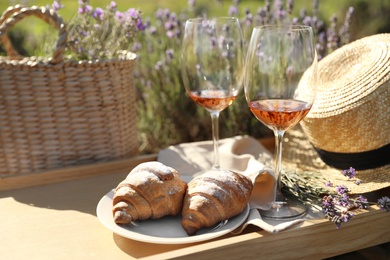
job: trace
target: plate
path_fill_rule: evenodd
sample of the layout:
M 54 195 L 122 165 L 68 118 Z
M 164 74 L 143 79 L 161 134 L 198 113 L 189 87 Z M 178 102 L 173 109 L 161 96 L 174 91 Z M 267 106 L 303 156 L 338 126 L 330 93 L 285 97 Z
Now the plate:
M 143 242 L 162 244 L 182 244 L 199 242 L 208 240 L 222 236 L 232 231 L 241 225 L 246 220 L 249 213 L 249 205 L 238 215 L 211 228 L 205 228 L 197 232 L 195 235 L 189 236 L 187 234 L 181 225 L 181 215 L 175 216 L 169 216 L 154 220 L 135 221 L 127 225 L 117 225 L 114 221 L 112 213 L 112 202 L 114 194 L 114 190 L 112 190 L 102 197 L 97 206 L 97 217 L 102 224 L 116 234 L 126 238 Z

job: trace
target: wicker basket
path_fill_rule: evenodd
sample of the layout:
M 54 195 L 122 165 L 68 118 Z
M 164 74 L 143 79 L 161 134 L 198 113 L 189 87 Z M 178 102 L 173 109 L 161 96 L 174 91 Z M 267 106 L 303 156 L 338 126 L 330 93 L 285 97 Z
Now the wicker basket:
M 60 17 L 50 10 L 42 7 L 24 8 L 17 6 L 6 10 L 0 20 L 0 40 L 8 56 L 0 58 L 0 176 L 40 171 L 51 169 L 130 157 L 138 153 L 136 133 L 135 89 L 133 85 L 132 72 L 136 55 L 129 52 L 123 51 L 118 59 L 102 61 L 98 60 L 81 62 L 63 59 L 67 35 L 66 28 Z M 28 16 L 35 16 L 50 24 L 59 32 L 56 46 L 51 58 L 27 57 L 20 57 L 14 49 L 7 36 L 8 31 L 19 21 Z

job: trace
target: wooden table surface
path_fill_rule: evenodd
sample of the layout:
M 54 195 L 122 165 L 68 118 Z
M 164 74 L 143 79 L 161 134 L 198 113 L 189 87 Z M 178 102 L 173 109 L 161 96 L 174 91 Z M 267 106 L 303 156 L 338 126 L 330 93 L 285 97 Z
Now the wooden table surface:
M 99 200 L 122 180 L 133 167 L 143 161 L 154 160 L 156 156 L 152 155 L 117 161 L 50 171 L 35 176 L 29 175 L 0 179 L 0 258 L 9 259 L 205 259 L 323 259 L 368 247 L 390 242 L 390 213 L 380 210 L 375 206 L 368 210 L 359 210 L 351 221 L 343 224 L 341 229 L 337 230 L 334 224 L 324 219 L 308 220 L 299 225 L 277 234 L 270 234 L 254 227 L 248 227 L 244 233 L 236 236 L 230 235 L 201 243 L 178 245 L 162 245 L 139 242 L 118 236 L 102 225 L 96 216 L 96 207 Z M 385 192 L 389 195 L 389 188 Z

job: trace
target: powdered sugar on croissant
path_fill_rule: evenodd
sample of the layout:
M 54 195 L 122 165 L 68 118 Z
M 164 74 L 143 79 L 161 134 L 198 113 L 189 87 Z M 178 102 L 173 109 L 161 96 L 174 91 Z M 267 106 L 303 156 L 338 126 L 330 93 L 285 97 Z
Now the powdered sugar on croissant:
M 192 235 L 202 228 L 213 226 L 221 221 L 226 220 L 241 213 L 245 208 L 249 200 L 253 187 L 252 181 L 247 177 L 241 174 L 228 171 L 209 171 L 193 179 L 188 185 L 186 194 L 184 200 L 182 214 L 182 225 L 188 235 Z
M 174 169 L 159 162 L 155 161 L 151 162 L 142 163 L 134 168 L 122 182 L 117 186 L 113 200 L 113 214 L 115 223 L 120 224 L 126 224 L 136 220 L 157 219 L 169 215 L 176 215 L 181 212 L 183 199 L 187 185 L 185 181 L 180 178 L 180 174 Z

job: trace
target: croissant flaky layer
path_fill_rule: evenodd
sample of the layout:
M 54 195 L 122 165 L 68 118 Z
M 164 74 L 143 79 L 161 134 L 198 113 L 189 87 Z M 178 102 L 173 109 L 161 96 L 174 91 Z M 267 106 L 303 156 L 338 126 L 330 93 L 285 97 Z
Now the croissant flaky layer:
M 215 225 L 221 221 L 226 220 L 239 214 L 244 210 L 249 200 L 253 187 L 252 181 L 247 177 L 241 174 L 228 171 L 209 171 L 193 179 L 188 185 L 186 194 L 184 198 L 182 213 L 182 226 L 189 235 L 193 235 L 199 230 L 206 227 L 210 227 Z
M 126 224 L 136 220 L 157 219 L 169 215 L 176 215 L 181 212 L 183 200 L 187 186 L 186 182 L 181 179 L 179 173 L 174 169 L 158 162 L 146 162 L 139 165 L 132 170 L 128 175 L 125 180 L 120 183 L 116 188 L 113 200 L 113 214 L 115 223 L 120 224 Z

